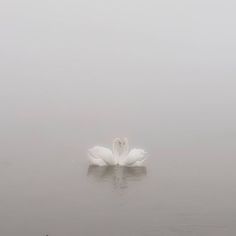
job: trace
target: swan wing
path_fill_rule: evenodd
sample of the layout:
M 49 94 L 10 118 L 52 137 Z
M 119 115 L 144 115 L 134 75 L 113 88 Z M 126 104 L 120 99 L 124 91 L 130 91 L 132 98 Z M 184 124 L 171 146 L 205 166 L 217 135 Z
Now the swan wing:
M 88 158 L 90 165 L 101 166 L 107 166 L 106 161 L 105 163 L 102 159 L 94 158 L 89 152 L 88 154 Z
M 139 167 L 143 166 L 144 161 L 145 163 L 146 158 L 146 156 L 143 160 L 139 161 L 137 161 L 130 166 Z
M 88 155 L 90 163 L 94 165 L 104 166 L 105 165 L 115 165 L 115 160 L 113 154 L 111 150 L 107 148 L 99 146 L 96 146 L 88 150 Z
M 124 162 L 125 165 L 130 166 L 141 166 L 146 159 L 146 152 L 142 149 L 132 149 L 127 156 Z

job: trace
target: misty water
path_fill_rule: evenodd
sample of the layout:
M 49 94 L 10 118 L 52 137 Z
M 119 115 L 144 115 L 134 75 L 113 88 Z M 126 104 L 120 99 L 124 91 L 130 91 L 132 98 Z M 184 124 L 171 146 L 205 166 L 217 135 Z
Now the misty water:
M 236 92 L 236 76 L 235 57 L 236 53 L 235 3 L 230 1 L 144 1 L 63 1 L 19 1 L 3 1 L 0 11 L 1 26 L 0 31 L 0 179 L 0 236 L 9 236 L 168 236 L 236 236 L 236 170 Z M 148 153 L 148 159 L 144 167 L 101 167 L 89 166 L 87 160 L 87 149 L 95 145 L 110 147 L 113 137 L 128 137 L 131 147 L 144 148 Z

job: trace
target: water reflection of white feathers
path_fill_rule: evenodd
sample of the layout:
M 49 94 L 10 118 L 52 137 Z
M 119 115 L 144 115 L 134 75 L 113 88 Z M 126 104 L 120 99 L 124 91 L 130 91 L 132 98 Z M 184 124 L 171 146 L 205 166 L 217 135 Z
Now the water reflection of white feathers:
M 100 166 L 90 165 L 88 169 L 87 175 L 97 182 L 110 182 L 114 187 L 115 188 L 127 188 L 129 183 L 142 181 L 141 180 L 146 176 L 147 172 L 146 167 L 142 166 L 129 167 L 125 166 Z

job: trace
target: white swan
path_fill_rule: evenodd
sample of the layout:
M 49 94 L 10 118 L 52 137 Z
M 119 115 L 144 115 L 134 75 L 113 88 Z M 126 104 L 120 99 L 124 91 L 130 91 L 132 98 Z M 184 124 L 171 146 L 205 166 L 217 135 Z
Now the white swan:
M 112 151 L 110 149 L 100 146 L 96 146 L 88 150 L 88 155 L 89 161 L 91 165 L 103 166 L 107 166 L 109 165 L 113 166 L 118 164 L 119 158 L 119 151 L 118 151 L 121 146 L 121 140 L 118 138 L 114 138 L 112 146 L 113 146 Z
M 123 151 L 119 158 L 119 165 L 124 166 L 142 166 L 143 163 L 146 159 L 145 154 L 147 153 L 142 149 L 131 149 L 129 152 L 129 145 L 127 137 L 126 139 L 125 137 L 123 143 L 122 141 Z

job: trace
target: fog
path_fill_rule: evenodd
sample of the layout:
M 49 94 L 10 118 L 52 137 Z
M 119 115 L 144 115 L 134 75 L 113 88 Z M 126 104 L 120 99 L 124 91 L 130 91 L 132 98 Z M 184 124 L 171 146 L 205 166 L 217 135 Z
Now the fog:
M 233 236 L 236 232 L 233 220 L 236 216 L 235 201 L 236 193 L 235 189 L 236 119 L 236 57 L 235 2 L 212 0 L 189 1 L 185 0 L 111 1 L 60 0 L 56 1 L 2 0 L 0 11 L 0 187 L 1 193 L 0 234 L 6 236 L 21 236 L 104 235 L 168 235 Z M 144 148 L 148 151 L 148 160 L 145 167 L 138 170 L 123 169 L 89 168 L 85 154 L 88 148 L 97 144 L 110 147 L 113 137 L 129 137 L 131 145 Z

